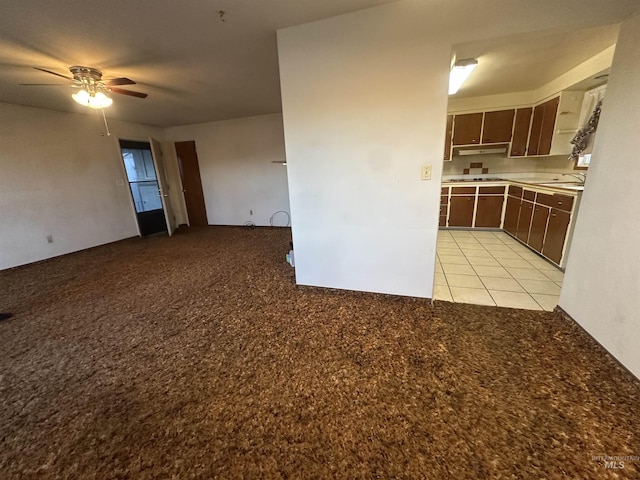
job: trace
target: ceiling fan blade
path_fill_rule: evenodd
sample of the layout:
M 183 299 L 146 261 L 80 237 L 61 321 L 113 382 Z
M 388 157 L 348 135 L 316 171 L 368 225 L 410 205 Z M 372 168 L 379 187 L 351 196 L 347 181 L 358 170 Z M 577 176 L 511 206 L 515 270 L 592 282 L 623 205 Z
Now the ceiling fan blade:
M 121 78 L 108 79 L 110 80 L 104 80 L 104 83 L 109 86 L 114 85 L 131 85 L 136 84 L 136 82 L 128 78 L 124 77 L 119 77 Z
M 113 91 L 115 93 L 127 95 L 136 97 L 141 98 L 145 98 L 149 95 L 148 94 L 140 92 L 133 91 L 117 88 L 109 87 L 109 90 Z
M 32 67 L 35 69 L 41 71 L 64 78 L 70 80 L 74 80 L 74 78 L 55 72 L 45 69 L 37 67 Z
M 38 83 L 21 83 L 18 85 L 23 86 L 45 86 L 64 87 L 71 87 L 74 85 L 62 84 L 58 84 Z

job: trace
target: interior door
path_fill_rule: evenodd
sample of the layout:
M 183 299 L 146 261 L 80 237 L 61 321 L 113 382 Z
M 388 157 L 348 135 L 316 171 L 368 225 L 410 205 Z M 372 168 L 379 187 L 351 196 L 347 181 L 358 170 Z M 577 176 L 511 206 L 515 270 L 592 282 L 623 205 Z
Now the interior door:
M 207 226 L 208 222 L 197 155 L 195 141 L 185 141 L 183 142 L 175 142 L 175 148 L 180 169 L 181 176 L 186 207 L 190 226 Z
M 159 189 L 159 193 L 162 203 L 166 221 L 168 234 L 171 236 L 176 229 L 176 222 L 170 199 L 169 187 L 163 162 L 161 145 L 157 140 L 150 138 L 149 140 L 151 147 L 154 164 L 157 175 Z

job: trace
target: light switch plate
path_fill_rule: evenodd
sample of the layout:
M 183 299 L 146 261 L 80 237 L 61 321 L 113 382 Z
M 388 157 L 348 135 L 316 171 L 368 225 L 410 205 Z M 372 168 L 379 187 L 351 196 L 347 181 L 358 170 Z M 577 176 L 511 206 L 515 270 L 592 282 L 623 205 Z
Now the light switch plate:
M 423 164 L 421 170 L 421 180 L 430 180 L 431 178 L 431 174 L 432 168 L 431 164 Z

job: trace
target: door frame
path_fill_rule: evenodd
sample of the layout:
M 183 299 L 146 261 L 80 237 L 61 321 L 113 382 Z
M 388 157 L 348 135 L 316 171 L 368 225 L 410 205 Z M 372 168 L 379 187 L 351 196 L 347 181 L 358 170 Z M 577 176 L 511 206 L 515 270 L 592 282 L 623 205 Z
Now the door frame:
M 124 182 L 125 186 L 128 185 L 128 177 L 124 163 L 120 141 L 129 141 L 145 143 L 149 145 L 156 171 L 156 177 L 158 177 L 158 169 L 157 162 L 160 161 L 164 169 L 166 178 L 166 170 L 162 154 L 160 159 L 157 159 L 153 148 L 153 141 L 161 145 L 161 143 L 156 139 L 152 137 L 124 137 L 116 136 L 114 139 L 118 155 L 122 180 Z M 140 226 L 138 221 L 138 217 L 132 193 L 130 191 L 128 196 L 132 214 L 139 237 L 143 236 L 141 232 Z M 168 203 L 171 203 L 171 197 L 161 197 L 167 228 L 168 236 L 170 236 L 176 231 L 170 232 L 171 228 L 167 219 L 167 211 L 164 198 L 169 198 Z M 160 190 L 160 182 L 158 179 L 158 185 Z M 177 225 L 177 218 L 175 222 Z
M 127 138 L 115 137 L 115 142 L 119 157 L 119 161 L 121 172 L 124 177 L 120 180 L 124 182 L 123 186 L 127 187 L 129 191 L 128 198 L 130 205 L 134 221 L 139 237 L 142 237 L 142 235 L 132 194 L 130 190 L 129 182 L 127 172 L 124 163 L 120 140 L 129 141 L 148 141 L 146 140 Z
M 170 187 L 167 178 L 166 170 L 163 158 L 163 153 L 161 143 L 152 137 L 148 137 L 157 180 L 161 202 L 167 228 L 168 235 L 171 237 L 177 228 L 177 222 L 173 207 L 171 200 Z

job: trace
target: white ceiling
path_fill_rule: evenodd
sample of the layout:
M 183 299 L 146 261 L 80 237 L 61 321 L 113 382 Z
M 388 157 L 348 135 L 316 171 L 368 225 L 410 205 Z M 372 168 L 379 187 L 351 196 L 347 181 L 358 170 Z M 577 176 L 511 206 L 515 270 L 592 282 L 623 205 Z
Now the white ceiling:
M 616 43 L 619 28 L 618 24 L 579 30 L 566 31 L 565 29 L 553 31 L 543 31 L 515 37 L 505 37 L 455 46 L 453 50 L 457 59 L 477 58 L 478 66 L 457 94 L 456 98 L 535 90 Z M 589 81 L 583 87 L 588 89 Z
M 63 79 L 35 70 L 35 66 L 67 74 L 70 65 L 83 65 L 102 69 L 105 78 L 125 76 L 139 83 L 128 88 L 149 93 L 145 100 L 114 94 L 114 105 L 108 109 L 108 117 L 159 126 L 181 125 L 279 112 L 281 108 L 276 39 L 276 29 L 330 17 L 394 1 L 385 0 L 111 0 L 107 2 L 95 0 L 3 0 L 0 18 L 0 101 L 60 110 L 88 113 L 86 108 L 76 105 L 70 98 L 71 88 L 19 86 L 20 83 L 66 83 Z M 456 46 L 457 58 L 478 57 L 481 64 L 459 96 L 482 95 L 534 89 L 616 42 L 617 26 L 592 28 L 586 31 L 550 32 L 524 37 L 512 37 Z M 477 0 L 466 0 L 475 9 Z

